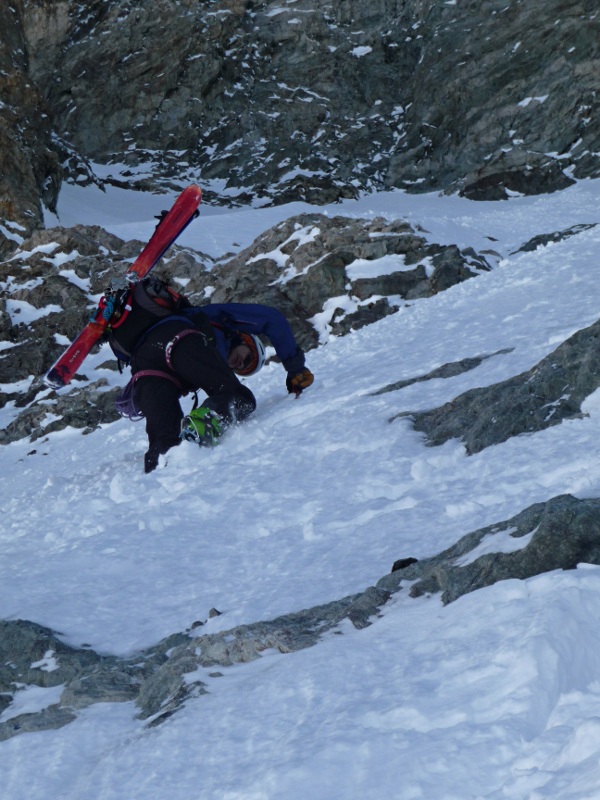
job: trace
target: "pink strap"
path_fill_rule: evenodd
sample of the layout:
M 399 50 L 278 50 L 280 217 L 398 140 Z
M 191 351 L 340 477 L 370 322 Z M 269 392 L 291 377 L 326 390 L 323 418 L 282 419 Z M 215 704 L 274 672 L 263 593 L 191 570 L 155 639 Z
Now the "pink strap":
M 181 392 L 185 394 L 184 388 L 178 379 L 166 372 L 158 370 L 146 369 L 148 370 L 141 370 L 135 373 L 132 377 L 132 383 L 143 377 L 158 377 L 170 380 L 170 381 L 176 385 Z
M 165 359 L 169 368 L 175 371 L 172 362 L 172 350 L 179 341 L 188 335 L 193 334 L 202 335 L 206 343 L 206 337 L 204 333 L 197 329 L 184 329 L 184 330 L 175 335 L 173 339 L 168 342 L 165 347 Z

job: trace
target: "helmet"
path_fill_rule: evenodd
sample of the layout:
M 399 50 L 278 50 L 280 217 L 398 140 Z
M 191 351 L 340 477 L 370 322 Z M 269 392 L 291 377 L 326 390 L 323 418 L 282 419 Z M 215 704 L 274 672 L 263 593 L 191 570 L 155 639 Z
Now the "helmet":
M 266 358 L 266 353 L 264 345 L 256 335 L 244 333 L 240 333 L 241 343 L 249 347 L 251 352 L 246 361 L 243 367 L 234 370 L 239 376 L 247 377 L 255 374 L 261 369 L 265 362 Z

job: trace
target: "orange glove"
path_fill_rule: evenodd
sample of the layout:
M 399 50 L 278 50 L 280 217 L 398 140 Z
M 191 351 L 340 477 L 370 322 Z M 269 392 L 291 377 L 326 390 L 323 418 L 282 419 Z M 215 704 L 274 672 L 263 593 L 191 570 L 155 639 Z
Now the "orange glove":
M 301 371 L 294 374 L 288 374 L 286 381 L 286 385 L 289 393 L 294 393 L 298 398 L 304 389 L 308 388 L 314 381 L 314 376 L 308 368 L 303 368 Z

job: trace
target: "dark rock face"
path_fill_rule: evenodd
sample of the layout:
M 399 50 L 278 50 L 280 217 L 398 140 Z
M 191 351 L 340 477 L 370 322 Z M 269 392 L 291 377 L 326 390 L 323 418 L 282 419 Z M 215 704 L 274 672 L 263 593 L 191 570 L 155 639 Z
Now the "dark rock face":
M 578 234 L 586 230 L 594 228 L 599 223 L 589 223 L 576 225 L 570 228 L 555 232 L 537 235 L 527 242 L 520 246 L 516 252 L 531 252 L 550 243 L 556 243 L 562 241 Z
M 41 712 L 16 714 L 0 724 L 0 741 L 25 732 L 59 728 L 75 719 L 78 710 L 95 703 L 137 701 L 139 716 L 155 725 L 167 719 L 191 697 L 207 693 L 203 681 L 185 680 L 185 675 L 201 667 L 225 667 L 254 660 L 266 649 L 275 649 L 284 654 L 313 646 L 325 634 L 347 619 L 358 629 L 366 627 L 391 595 L 385 590 L 371 587 L 364 592 L 320 606 L 283 616 L 272 621 L 240 626 L 225 632 L 192 637 L 191 632 L 172 635 L 155 646 L 128 659 L 99 655 L 90 649 L 70 647 L 61 641 L 60 634 L 28 621 L 0 622 L 0 713 L 8 709 L 18 692 L 31 687 L 64 687 Z
M 59 160 L 52 140 L 51 113 L 39 89 L 28 75 L 28 63 L 23 30 L 24 9 L 22 0 L 1 4 L 0 11 L 0 245 L 0 259 L 14 250 L 17 244 L 42 225 L 41 200 L 51 209 L 55 204 L 61 178 Z
M 484 361 L 495 356 L 512 352 L 512 348 L 498 351 L 494 353 L 463 359 L 459 361 L 445 364 L 440 367 L 433 370 L 429 373 L 412 378 L 401 380 L 385 386 L 372 393 L 375 396 L 398 390 L 417 383 L 435 379 L 445 379 L 458 375 L 476 368 Z
M 397 298 L 426 297 L 490 268 L 486 260 L 470 250 L 462 252 L 456 247 L 431 244 L 403 221 L 359 220 L 313 214 L 292 218 L 261 235 L 250 247 L 228 262 L 214 264 L 208 256 L 174 247 L 155 270 L 177 287 L 185 283 L 185 292 L 195 304 L 236 301 L 261 303 L 278 307 L 288 318 L 302 347 L 309 350 L 319 340 L 313 317 L 323 315 L 322 326 L 335 335 L 342 335 L 398 310 Z M 5 297 L 0 298 L 0 339 L 9 345 L 0 356 L 0 383 L 16 386 L 0 394 L 0 407 L 12 402 L 19 411 L 0 434 L 0 445 L 28 436 L 31 441 L 68 425 L 89 430 L 118 418 L 114 406 L 116 390 L 107 390 L 106 376 L 96 376 L 87 361 L 83 366 L 79 380 L 69 392 L 51 393 L 42 383 L 43 376 L 66 346 L 56 341 L 57 334 L 72 340 L 88 320 L 91 309 L 112 278 L 123 274 L 123 261 L 137 256 L 143 245 L 137 241 L 127 243 L 95 226 L 78 226 L 71 229 L 58 228 L 37 232 L 21 246 L 10 260 L 0 265 L 0 286 Z M 353 277 L 352 266 L 359 261 L 363 270 L 372 266 L 372 278 Z M 378 260 L 392 257 L 398 271 L 378 267 Z M 328 301 L 338 297 L 340 305 L 323 312 Z
M 425 433 L 428 445 L 439 445 L 452 438 L 462 439 L 468 454 L 476 453 L 491 445 L 500 443 L 519 434 L 538 431 L 559 423 L 564 419 L 581 416 L 581 402 L 600 386 L 600 365 L 598 361 L 598 350 L 600 346 L 600 321 L 587 328 L 578 331 L 532 369 L 515 377 L 491 386 L 467 391 L 449 403 L 431 411 L 408 414 L 413 420 L 415 429 Z
M 377 0 L 366 5 L 355 0 L 336 0 L 321 7 L 308 0 L 278 3 L 249 0 L 89 0 L 11 0 L 0 17 L 11 107 L 2 109 L 0 134 L 15 158 L 6 160 L 8 197 L 17 207 L 4 217 L 17 222 L 28 209 L 38 221 L 39 197 L 51 207 L 60 178 L 59 161 L 71 181 L 93 180 L 87 160 L 116 164 L 110 181 L 146 189 L 178 185 L 197 179 L 212 181 L 218 202 L 246 202 L 255 195 L 279 202 L 298 198 L 321 204 L 379 187 L 458 191 L 474 199 L 497 199 L 514 192 L 535 193 L 560 190 L 577 178 L 600 174 L 597 81 L 600 23 L 594 0 L 519 0 L 515 2 L 443 3 L 432 0 Z M 31 155 L 29 168 L 22 159 L 24 149 Z
M 454 545 L 436 556 L 397 569 L 376 584 L 380 588 L 396 592 L 403 580 L 411 582 L 410 595 L 416 597 L 430 593 L 441 593 L 443 603 L 449 603 L 468 593 L 506 579 L 524 579 L 557 569 L 573 569 L 580 563 L 600 564 L 600 499 L 577 499 L 570 495 L 563 495 L 529 507 L 511 519 L 473 532 L 463 537 Z M 483 553 L 478 556 L 478 549 L 483 549 Z

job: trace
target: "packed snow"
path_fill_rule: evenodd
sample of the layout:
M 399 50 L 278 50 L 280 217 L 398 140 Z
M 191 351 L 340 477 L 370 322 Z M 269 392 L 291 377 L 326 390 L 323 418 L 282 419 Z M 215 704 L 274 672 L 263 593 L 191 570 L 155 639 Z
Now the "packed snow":
M 322 334 L 323 345 L 306 356 L 316 383 L 297 400 L 286 394 L 284 370 L 274 363 L 248 381 L 258 400 L 258 412 L 210 452 L 185 443 L 163 459 L 154 474 L 143 475 L 144 424 L 119 421 L 87 435 L 71 428 L 31 444 L 21 441 L 2 448 L 0 610 L 2 619 L 28 619 L 57 630 L 70 645 L 88 645 L 103 653 L 129 655 L 203 619 L 203 634 L 274 617 L 362 591 L 388 572 L 396 558 L 434 555 L 474 529 L 505 520 L 532 504 L 566 492 L 582 497 L 600 497 L 600 392 L 585 400 L 585 416 L 468 456 L 458 440 L 431 449 L 398 412 L 434 408 L 470 388 L 488 385 L 529 369 L 577 330 L 597 320 L 600 307 L 600 226 L 530 252 L 514 253 L 530 237 L 600 220 L 600 181 L 587 181 L 554 195 L 480 204 L 454 197 L 384 193 L 319 209 L 302 204 L 245 210 L 204 207 L 200 218 L 185 232 L 181 242 L 216 257 L 242 249 L 269 226 L 301 211 L 408 219 L 434 241 L 496 252 L 495 268 L 432 298 L 404 303 L 398 313 L 340 339 Z M 199 675 L 209 688 L 157 728 L 147 728 L 132 703 L 94 705 L 61 730 L 22 734 L 0 744 L 3 796 L 12 800 L 348 800 L 379 798 L 441 800 L 579 800 L 600 798 L 600 567 L 583 564 L 576 570 L 499 583 L 443 607 L 438 596 L 413 599 L 401 590 L 364 631 L 345 623 L 312 648 L 291 654 L 268 652 L 254 662 Z M 65 186 L 52 225 L 97 224 L 124 238 L 146 239 L 154 228 L 153 218 L 173 197 Z M 374 391 L 400 380 L 424 375 L 442 364 L 497 352 L 471 372 L 373 396 Z M 27 690 L 15 697 L 4 718 L 56 702 L 56 690 Z M 56 659 L 50 650 L 36 668 L 53 669 Z M 495 549 L 514 547 L 516 540 L 494 538 Z M 491 547 L 484 538 L 478 555 Z M 105 352 L 89 358 L 99 365 Z

